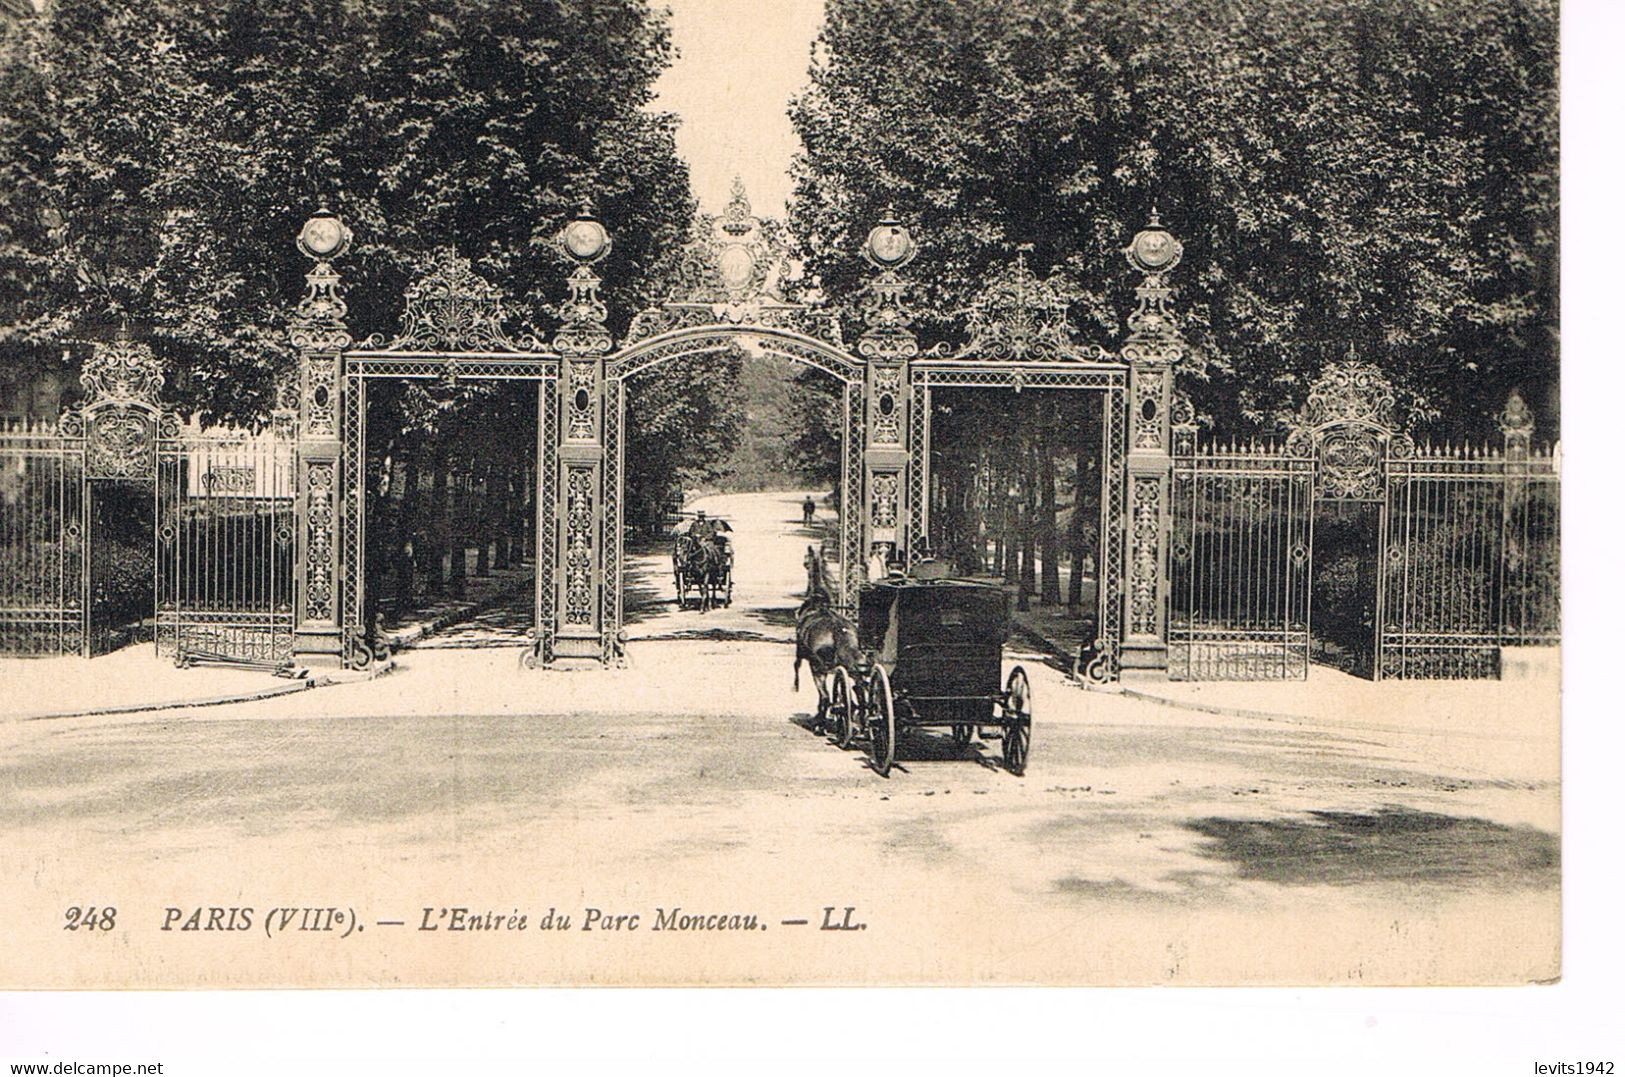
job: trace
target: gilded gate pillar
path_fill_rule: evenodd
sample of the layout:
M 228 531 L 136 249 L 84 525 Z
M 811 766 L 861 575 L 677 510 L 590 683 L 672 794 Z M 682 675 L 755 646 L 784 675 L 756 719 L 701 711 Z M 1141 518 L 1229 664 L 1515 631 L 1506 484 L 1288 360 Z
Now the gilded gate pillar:
M 918 251 L 907 227 L 889 214 L 868 235 L 862 254 L 878 271 L 864 304 L 865 330 L 858 342 L 858 352 L 866 359 L 863 534 L 866 565 L 874 565 L 871 577 L 884 563 L 908 559 L 913 543 L 907 532 L 912 492 L 910 482 L 908 361 L 918 355 L 918 339 L 909 327 L 914 317 L 903 300 L 907 285 L 897 271 L 912 260 Z
M 350 230 L 325 207 L 307 221 L 298 235 L 298 248 L 315 264 L 306 276 L 307 290 L 291 320 L 290 340 L 298 355 L 298 417 L 296 451 L 296 531 L 294 629 L 294 661 L 300 665 L 339 666 L 345 659 L 341 581 L 344 574 L 342 444 L 346 410 L 343 388 L 343 352 L 353 343 L 345 322 L 347 310 L 340 279 L 331 262 L 345 253 L 352 239 Z
M 618 548 L 615 535 L 606 533 L 606 499 L 619 496 L 619 475 L 605 473 L 620 462 L 605 459 L 605 419 L 618 420 L 619 400 L 609 401 L 604 366 L 613 342 L 607 327 L 607 309 L 599 294 L 600 279 L 589 266 L 608 255 L 612 243 L 602 224 L 585 211 L 561 232 L 560 248 L 576 266 L 568 280 L 569 296 L 562 310 L 562 323 L 552 342 L 561 359 L 561 390 L 552 427 L 558 431 L 557 481 L 553 486 L 558 502 L 554 517 L 563 533 L 551 546 L 556 551 L 554 617 L 550 655 L 544 645 L 543 661 L 584 660 L 609 664 L 621 654 L 613 612 L 605 608 L 608 574 L 619 569 L 610 563 L 610 550 Z
M 1121 353 L 1130 366 L 1128 405 L 1127 488 L 1126 614 L 1120 664 L 1123 675 L 1167 675 L 1168 563 L 1171 528 L 1170 487 L 1172 472 L 1170 413 L 1175 365 L 1184 353 L 1185 344 L 1167 304 L 1172 292 L 1164 277 L 1180 262 L 1183 245 L 1162 227 L 1154 209 L 1148 226 L 1136 235 L 1124 252 L 1132 266 L 1146 276 L 1136 290 L 1137 307 L 1127 320 L 1130 332 Z

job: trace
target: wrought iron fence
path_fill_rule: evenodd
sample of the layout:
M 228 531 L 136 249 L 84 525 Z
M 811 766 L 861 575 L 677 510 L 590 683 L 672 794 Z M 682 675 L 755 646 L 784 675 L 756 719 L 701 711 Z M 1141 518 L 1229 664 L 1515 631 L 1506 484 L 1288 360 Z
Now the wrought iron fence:
M 1381 676 L 1401 678 L 1471 678 L 1499 676 L 1501 647 L 1557 643 L 1560 601 L 1558 566 L 1558 478 L 1550 455 L 1540 452 L 1511 459 L 1501 450 L 1425 450 L 1411 457 L 1388 460 L 1384 578 L 1379 645 Z
M 87 642 L 85 439 L 62 432 L 53 424 L 19 424 L 0 432 L 0 653 L 37 656 L 82 654 Z
M 1376 368 L 1350 361 L 1326 368 L 1285 445 L 1198 446 L 1194 425 L 1175 429 L 1170 560 L 1169 676 L 1188 681 L 1304 678 L 1321 636 L 1320 656 L 1377 679 L 1498 677 L 1503 647 L 1555 645 L 1559 636 L 1559 475 L 1552 452 L 1532 447 L 1533 419 L 1516 393 L 1501 416 L 1504 443 L 1500 448 L 1417 447 L 1392 423 L 1393 392 Z M 1344 529 L 1340 562 L 1317 563 L 1317 526 Z M 1317 588 L 1321 571 L 1344 571 L 1349 578 Z M 1376 527 L 1368 540 L 1359 535 L 1361 508 Z

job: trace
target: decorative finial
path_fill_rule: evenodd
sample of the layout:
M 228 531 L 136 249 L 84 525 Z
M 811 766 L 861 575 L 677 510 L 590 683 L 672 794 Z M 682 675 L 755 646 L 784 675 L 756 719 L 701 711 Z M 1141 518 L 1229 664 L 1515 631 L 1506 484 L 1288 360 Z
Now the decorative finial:
M 302 226 L 297 238 L 297 242 L 301 252 L 314 261 L 325 262 L 341 256 L 348 248 L 352 238 L 351 230 L 324 205 Z
M 563 228 L 559 236 L 559 244 L 566 255 L 581 266 L 589 265 L 600 260 L 608 254 L 612 246 L 612 240 L 603 225 L 592 213 L 589 205 Z
M 747 197 L 742 178 L 736 175 L 732 183 L 730 200 L 725 210 L 721 227 L 726 234 L 736 237 L 748 234 L 757 224 L 752 215 L 751 206 Z
M 1534 418 L 1519 391 L 1514 389 L 1508 398 L 1504 409 L 1498 417 L 1503 434 L 1509 437 L 1520 435 L 1526 438 L 1534 431 Z
M 1177 266 L 1182 256 L 1182 244 L 1162 226 L 1157 211 L 1153 208 L 1148 226 L 1136 234 L 1124 252 L 1133 267 L 1147 275 L 1159 275 L 1170 271 Z

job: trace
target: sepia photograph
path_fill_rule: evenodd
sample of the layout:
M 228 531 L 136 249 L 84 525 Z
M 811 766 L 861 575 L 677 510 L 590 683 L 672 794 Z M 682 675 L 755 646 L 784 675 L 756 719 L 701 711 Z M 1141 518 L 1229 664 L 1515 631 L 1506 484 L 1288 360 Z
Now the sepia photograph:
M 830 986 L 1518 987 L 1563 978 L 1563 435 L 1559 327 L 1559 6 L 1551 0 L 312 0 L 2 0 L 0 32 L 0 987 L 22 989 Z

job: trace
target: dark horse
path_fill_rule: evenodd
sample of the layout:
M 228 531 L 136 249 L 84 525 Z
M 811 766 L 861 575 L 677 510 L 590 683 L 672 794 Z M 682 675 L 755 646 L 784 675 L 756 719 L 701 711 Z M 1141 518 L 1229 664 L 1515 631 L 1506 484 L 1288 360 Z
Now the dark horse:
M 817 721 L 823 724 L 830 701 L 830 677 L 838 666 L 854 671 L 860 658 L 857 634 L 853 623 L 834 609 L 832 589 L 820 548 L 809 546 L 804 561 L 808 575 L 807 594 L 796 613 L 796 655 L 794 669 L 794 689 L 799 692 L 799 671 L 803 659 L 808 663 L 819 694 Z
M 697 537 L 685 534 L 676 539 L 673 550 L 673 565 L 680 606 L 685 605 L 689 586 L 698 587 L 701 613 L 711 610 L 727 585 L 728 553 L 720 537 Z

